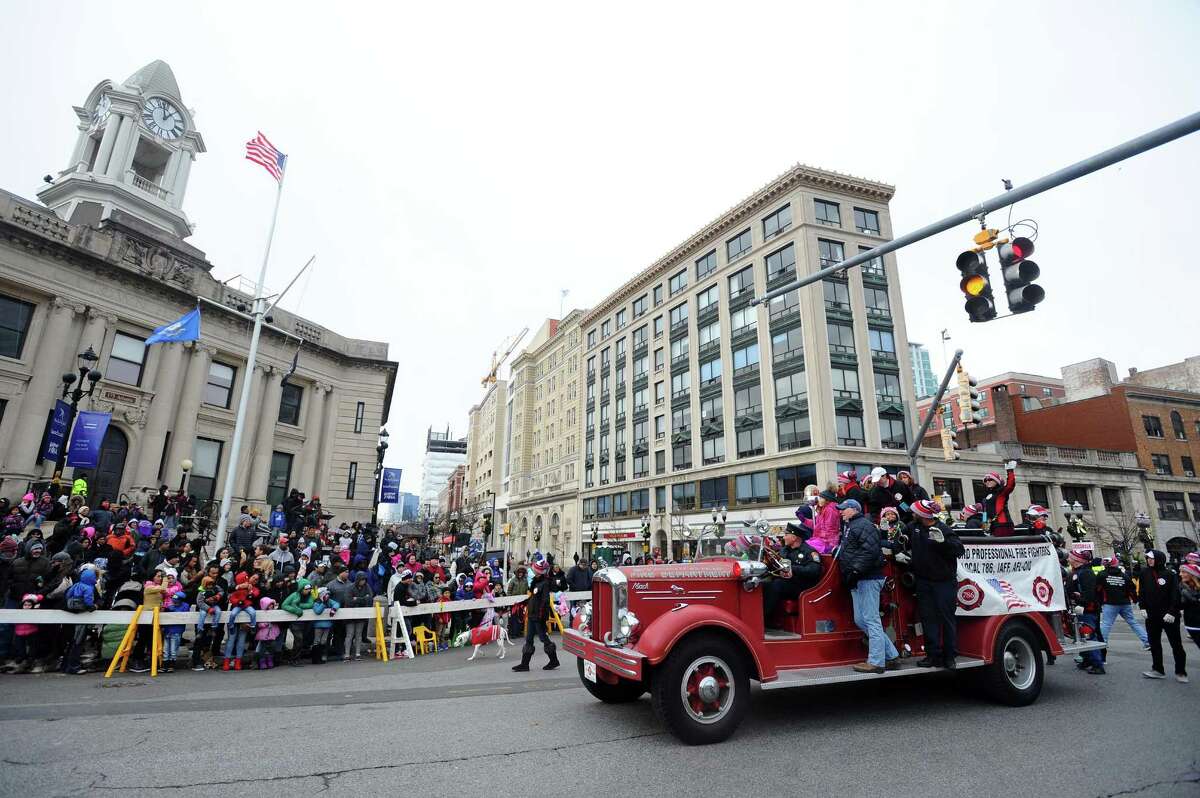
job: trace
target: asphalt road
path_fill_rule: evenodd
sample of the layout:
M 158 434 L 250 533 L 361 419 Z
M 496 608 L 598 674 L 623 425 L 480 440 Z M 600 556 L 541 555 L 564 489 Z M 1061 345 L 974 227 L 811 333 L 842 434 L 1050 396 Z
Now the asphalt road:
M 462 651 L 395 663 L 330 664 L 261 672 L 125 675 L 106 682 L 98 676 L 0 676 L 0 796 L 305 796 L 333 790 L 340 794 L 601 795 L 706 795 L 787 794 L 857 796 L 1139 796 L 1143 798 L 1200 796 L 1200 685 L 1142 679 L 1149 660 L 1129 633 L 1117 635 L 1106 676 L 1087 676 L 1064 660 L 1049 669 L 1042 697 L 1032 708 L 999 707 L 969 694 L 948 675 L 754 694 L 750 716 L 734 738 L 718 747 L 685 747 L 661 730 L 646 697 L 634 705 L 606 707 L 580 688 L 570 656 L 558 672 L 542 673 L 540 651 L 531 674 L 511 673 L 515 650 L 501 663 L 493 655 L 468 663 Z

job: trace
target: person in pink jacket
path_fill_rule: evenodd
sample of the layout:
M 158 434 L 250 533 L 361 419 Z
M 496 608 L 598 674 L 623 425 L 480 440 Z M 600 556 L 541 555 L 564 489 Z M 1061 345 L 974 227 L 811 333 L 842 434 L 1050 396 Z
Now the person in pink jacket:
M 271 622 L 259 623 L 255 633 L 256 645 L 256 651 L 259 669 L 270 669 L 274 667 L 274 657 L 282 648 L 281 629 L 278 624 Z M 276 601 L 269 597 L 263 597 L 260 601 L 260 610 L 266 612 L 276 609 Z
M 807 543 L 813 548 L 823 554 L 830 554 L 839 543 L 841 528 L 841 516 L 837 508 L 837 496 L 830 491 L 826 490 L 819 493 L 817 497 L 817 505 L 814 509 L 814 516 L 813 523 L 814 533 Z

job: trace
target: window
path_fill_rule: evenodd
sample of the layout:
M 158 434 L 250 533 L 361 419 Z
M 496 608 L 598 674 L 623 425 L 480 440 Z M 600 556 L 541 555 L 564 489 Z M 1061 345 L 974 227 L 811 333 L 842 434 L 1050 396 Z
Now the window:
M 655 383 L 655 401 L 656 405 L 664 403 L 665 398 L 665 383 L 661 381 Z
M 875 371 L 874 376 L 875 390 L 877 397 L 886 401 L 901 402 L 901 388 L 900 379 L 897 374 Z
M 1152 465 L 1157 475 L 1173 475 L 1172 468 L 1169 455 L 1165 454 L 1151 454 Z
M 823 281 L 823 286 L 825 303 L 827 307 L 836 309 L 851 310 L 849 290 L 847 283 L 837 280 L 830 280 L 828 279 Z
M 716 464 L 724 461 L 725 457 L 725 448 L 723 435 L 715 437 L 702 439 L 702 460 L 703 464 Z
M 843 244 L 839 242 L 821 239 L 818 239 L 819 252 L 820 256 L 820 266 L 825 267 L 836 265 L 845 259 Z
M 799 292 L 796 290 L 775 297 L 770 300 L 768 311 L 769 317 L 773 320 L 790 316 L 798 312 L 799 300 Z
M 672 296 L 685 289 L 688 284 L 686 269 L 681 271 L 670 277 L 668 282 L 669 292 Z
M 836 434 L 839 445 L 848 446 L 865 446 L 865 440 L 862 417 L 857 415 L 847 415 L 837 414 L 835 418 Z
M 681 470 L 691 468 L 692 464 L 691 442 L 675 445 L 672 450 L 672 466 L 674 470 Z
M 634 423 L 633 433 L 633 437 L 635 445 L 645 443 L 647 438 L 648 421 L 644 419 Z
M 655 473 L 660 474 L 665 473 L 666 469 L 665 450 L 659 450 L 655 452 Z
M 886 288 L 874 287 L 864 287 L 864 294 L 866 307 L 870 315 L 885 316 L 890 316 L 890 302 L 888 293 Z
M 665 438 L 665 415 L 657 415 L 654 420 L 655 440 Z
M 723 413 L 722 400 L 721 395 L 707 398 L 701 401 L 700 407 L 701 420 L 720 419 Z
M 302 396 L 302 388 L 286 382 L 282 386 L 278 416 L 278 422 L 295 426 L 299 425 Z
M 963 507 L 965 503 L 961 479 L 954 479 L 939 477 L 934 477 L 933 482 L 934 488 L 933 492 L 936 498 L 948 493 L 951 498 L 951 506 Z M 1049 506 L 1049 500 L 1040 503 L 1044 506 Z
M 761 387 L 757 384 L 739 389 L 735 393 L 735 417 L 739 417 L 760 412 L 762 403 L 761 392 Z
M 1195 470 L 1192 457 L 1188 456 L 1181 456 L 1181 466 L 1185 476 L 1191 477 L 1195 476 Z
M 1144 429 L 1148 437 L 1159 438 L 1163 438 L 1164 436 L 1161 420 L 1158 416 L 1142 415 Z
M 1031 503 L 1040 505 L 1044 507 L 1050 508 L 1049 490 L 1049 486 L 1045 484 L 1031 483 L 1029 487 Z
M 602 322 L 600 332 L 602 340 L 608 338 L 611 334 L 612 330 L 611 325 L 611 320 L 606 320 Z
M 595 356 L 590 356 L 592 357 L 587 358 L 586 365 L 586 372 L 589 377 L 594 377 L 595 369 Z
M 672 411 L 671 427 L 674 434 L 687 433 L 690 427 L 690 419 L 689 410 L 686 406 Z
M 1116 488 L 1102 488 L 1101 491 L 1104 507 L 1107 512 L 1119 513 L 1123 511 L 1123 503 L 1120 489 Z M 1049 506 L 1047 502 L 1042 506 Z
M 1042 387 L 1043 396 L 1048 397 L 1052 397 L 1052 389 L 1048 387 Z
M 794 501 L 802 499 L 805 486 L 815 485 L 817 481 L 816 468 L 814 464 L 776 469 L 776 487 L 779 501 Z
M 615 359 L 619 361 L 623 360 L 626 352 L 626 339 L 622 338 L 617 341 L 615 345 Z
M 751 249 L 752 245 L 751 234 L 750 228 L 746 230 L 726 242 L 727 256 L 727 261 L 731 262 L 740 257 Z
M 849 354 L 853 354 L 855 350 L 855 345 L 852 326 L 845 324 L 830 322 L 827 325 L 828 340 L 831 352 Z
M 144 340 L 133 336 L 118 332 L 115 336 L 108 365 L 104 375 L 108 380 L 138 386 L 142 378 L 146 348 Z
M 719 343 L 720 337 L 720 327 L 719 322 L 715 321 L 698 329 L 698 335 L 700 351 L 703 352 L 708 344 L 712 344 Z
M 8 297 L 0 296 L 0 356 L 17 359 L 21 357 L 29 326 L 35 305 Z
M 665 352 L 663 348 L 657 348 L 654 352 L 654 371 L 658 372 L 664 369 L 665 363 Z
M 209 501 L 214 497 L 216 481 L 219 470 L 223 446 L 223 441 L 202 438 L 196 438 L 192 454 L 193 465 L 188 481 L 188 494 L 196 498 L 197 502 Z
M 690 372 L 685 370 L 672 375 L 672 397 L 677 398 L 687 394 L 690 389 Z
M 768 282 L 790 271 L 794 271 L 796 263 L 795 256 L 795 246 L 790 243 L 784 247 L 766 256 L 766 269 Z
M 1089 489 L 1085 486 L 1071 485 L 1063 485 L 1061 489 L 1062 490 L 1063 500 L 1072 505 L 1077 501 L 1081 506 L 1083 511 L 1090 511 L 1089 494 Z M 983 500 L 981 495 L 978 500 Z
M 648 402 L 648 392 L 646 388 L 639 388 L 634 393 L 634 400 L 633 398 L 635 412 L 642 411 L 646 409 Z
M 649 489 L 630 491 L 630 511 L 634 514 L 643 514 L 649 511 Z
M 604 518 L 611 517 L 612 513 L 612 509 L 611 496 L 603 496 L 597 497 L 597 516 Z M 604 480 L 602 478 L 602 485 Z
M 628 322 L 626 309 L 621 309 L 617 311 L 615 319 L 617 331 L 624 328 Z
M 350 462 L 348 468 L 346 499 L 351 500 L 355 498 L 355 494 L 358 468 L 357 462 Z
M 586 520 L 591 519 L 596 517 L 596 500 L 593 498 L 583 500 L 583 518 Z
M 1170 416 L 1173 431 L 1177 440 L 1187 440 L 1186 430 L 1180 413 L 1177 411 L 1171 411 Z
M 700 493 L 700 508 L 713 508 L 728 505 L 728 479 L 723 477 L 699 481 Z
M 611 360 L 610 353 L 610 348 L 606 348 L 601 351 L 601 360 L 600 365 L 602 370 L 607 369 L 610 365 Z
M 587 348 L 591 349 L 595 346 L 596 342 L 596 336 L 597 334 L 595 328 L 587 333 Z
M 632 305 L 633 316 L 637 318 L 645 314 L 648 309 L 648 299 L 647 295 L 643 295 L 635 300 Z
M 632 344 L 635 349 L 639 347 L 647 344 L 647 329 L 646 325 L 643 325 L 633 331 L 632 336 Z
M 881 441 L 884 448 L 900 450 L 906 449 L 907 443 L 904 420 L 900 418 L 881 416 L 879 420 Z
M 731 301 L 745 294 L 746 296 L 753 297 L 754 291 L 754 283 L 753 266 L 749 266 L 728 277 L 729 297 Z
M 806 372 L 798 372 L 792 374 L 781 376 L 775 379 L 776 404 L 790 402 L 805 397 L 807 392 Z
M 886 280 L 886 274 L 881 256 L 877 256 L 862 265 L 861 269 L 864 274 L 879 280 Z M 859 246 L 859 253 L 869 252 L 871 248 Z
M 357 402 L 356 409 L 354 427 L 354 432 L 359 434 L 362 432 L 365 413 L 365 402 Z
M 661 284 L 653 287 L 653 303 L 655 307 L 663 303 L 663 288 Z
M 855 225 L 858 232 L 874 235 L 880 235 L 879 217 L 877 212 L 854 207 L 854 215 Z
M 791 226 L 792 219 L 790 204 L 784 206 L 762 220 L 764 240 L 780 233 L 784 231 Z
M 787 450 L 804 447 L 811 446 L 811 439 L 810 420 L 808 416 L 800 416 L 779 420 L 777 427 L 779 450 Z
M 733 351 L 733 360 L 735 375 L 739 370 L 750 368 L 758 365 L 759 361 L 759 353 L 758 344 L 754 343 Z
M 647 356 L 643 355 L 634 360 L 633 367 L 633 374 L 635 379 L 647 376 L 648 370 L 649 360 Z
M 737 439 L 738 457 L 742 458 L 760 455 L 765 451 L 763 429 L 759 427 L 748 429 L 742 429 L 737 432 Z
M 772 360 L 776 363 L 803 355 L 803 332 L 801 328 L 795 327 L 786 331 L 774 334 L 772 338 Z
M 684 303 L 675 307 L 670 310 L 670 322 L 673 330 L 679 327 L 685 326 L 688 318 L 688 304 Z
M 735 496 L 738 504 L 767 503 L 770 499 L 770 493 L 769 472 L 764 471 L 747 474 L 737 475 L 735 482 Z
M 1185 521 L 1189 520 L 1184 503 L 1182 492 L 1173 492 L 1155 491 L 1154 495 L 1157 505 L 1160 520 Z
M 878 356 L 882 355 L 894 358 L 896 354 L 894 336 L 892 332 L 887 330 L 881 330 L 870 328 L 868 331 L 869 345 L 873 355 Z
M 749 332 L 756 329 L 757 321 L 757 308 L 753 307 L 746 307 L 730 313 L 731 334 L 736 335 Z
M 696 280 L 699 282 L 714 272 L 717 268 L 717 258 L 715 249 L 696 261 Z
M 710 309 L 716 310 L 719 297 L 719 291 L 718 286 L 714 285 L 705 291 L 697 295 L 697 309 L 698 315 L 702 314 Z
M 818 223 L 833 226 L 840 226 L 840 209 L 839 204 L 823 200 L 818 199 L 814 200 L 815 210 L 815 217 Z
M 202 401 L 206 404 L 228 409 L 230 405 L 232 389 L 236 372 L 234 368 L 225 364 L 213 361 L 210 365 L 209 372 Z
M 672 494 L 672 503 L 675 510 L 688 509 L 693 509 L 695 506 L 696 494 L 695 483 L 688 482 L 671 486 Z
M 267 503 L 272 508 L 283 503 L 289 488 L 293 459 L 292 453 L 272 452 L 267 491 Z M 352 494 L 348 494 L 347 498 L 353 498 Z
M 660 315 L 653 320 L 653 330 L 655 339 L 661 338 L 663 334 L 664 324 L 663 316 Z
M 859 380 L 857 371 L 852 369 L 832 368 L 830 373 L 834 396 L 842 398 L 860 398 Z
M 623 456 L 615 461 L 614 474 L 614 479 L 617 481 L 623 481 L 626 477 L 626 461 Z

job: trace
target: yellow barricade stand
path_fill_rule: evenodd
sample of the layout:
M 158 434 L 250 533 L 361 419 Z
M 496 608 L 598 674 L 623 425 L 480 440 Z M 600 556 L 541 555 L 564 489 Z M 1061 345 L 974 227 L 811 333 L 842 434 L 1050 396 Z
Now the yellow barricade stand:
M 387 647 L 385 639 L 383 619 L 381 605 L 377 603 L 375 605 L 375 652 L 376 658 L 382 661 L 387 661 Z
M 155 607 L 153 611 L 152 624 L 152 638 L 150 670 L 150 674 L 152 678 L 157 676 L 158 669 L 162 655 L 162 641 L 161 630 L 159 624 L 159 619 L 160 607 Z
M 110 678 L 120 663 L 120 671 L 125 672 L 132 649 L 139 619 L 143 609 L 143 605 L 138 605 L 135 610 L 131 621 L 105 674 L 105 678 Z

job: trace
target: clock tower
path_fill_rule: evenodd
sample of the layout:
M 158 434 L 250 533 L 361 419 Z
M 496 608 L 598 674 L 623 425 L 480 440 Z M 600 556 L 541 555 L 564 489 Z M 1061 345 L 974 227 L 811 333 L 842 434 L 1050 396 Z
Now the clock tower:
M 106 79 L 92 90 L 83 106 L 73 108 L 79 120 L 77 141 L 68 167 L 38 193 L 38 198 L 65 220 L 75 223 L 93 224 L 116 215 L 131 217 L 182 239 L 192 234 L 191 226 L 182 208 L 192 161 L 198 153 L 206 152 L 202 138 L 194 126 L 192 112 L 185 107 L 173 72 L 165 62 L 157 60 L 143 67 L 121 84 Z

